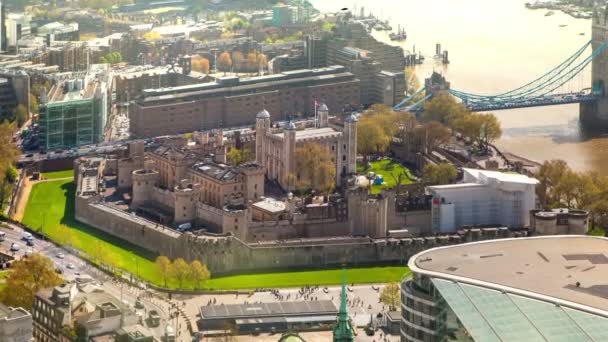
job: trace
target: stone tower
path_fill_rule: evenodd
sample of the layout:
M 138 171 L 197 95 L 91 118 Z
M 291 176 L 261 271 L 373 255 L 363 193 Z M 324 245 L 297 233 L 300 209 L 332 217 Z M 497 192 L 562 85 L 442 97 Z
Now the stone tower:
M 144 205 L 144 202 L 152 198 L 152 192 L 154 191 L 154 187 L 158 181 L 159 177 L 159 173 L 157 171 L 150 169 L 140 169 L 132 172 L 132 199 L 130 207 L 133 211 L 134 210 Z
M 319 128 L 328 127 L 329 111 L 327 105 L 323 103 L 319 107 L 317 111 L 318 119 L 318 126 Z
M 592 60 L 592 89 L 600 95 L 597 101 L 584 103 L 580 103 L 580 121 L 585 125 L 589 127 L 602 128 L 608 128 L 608 95 L 606 87 L 608 83 L 608 49 L 603 49 L 605 50 Z M 592 21 L 592 48 L 594 52 L 605 43 L 608 43 L 608 6 L 603 10 L 599 11 L 595 10 Z
M 270 128 L 270 115 L 266 109 L 260 111 L 256 116 L 256 162 L 261 165 L 266 165 L 264 159 L 266 158 L 265 153 L 265 140 L 267 132 L 269 132 Z
M 286 190 L 290 191 L 295 189 L 295 185 L 291 178 L 295 175 L 296 169 L 295 155 L 296 151 L 296 127 L 294 123 L 290 121 L 284 131 L 283 152 L 284 153 L 283 160 L 283 166 L 282 171 L 280 174 L 280 183 Z
M 347 309 L 347 303 L 346 280 L 346 272 L 343 268 L 342 275 L 342 284 L 340 302 L 340 306 L 337 323 L 333 330 L 333 342 L 347 342 L 354 341 L 354 335 Z
M 352 174 L 356 173 L 357 142 L 357 124 L 358 120 L 354 113 L 346 118 L 344 122 L 344 130 L 343 134 L 344 138 L 344 142 L 346 145 L 346 160 L 343 166 L 343 168 L 346 174 Z

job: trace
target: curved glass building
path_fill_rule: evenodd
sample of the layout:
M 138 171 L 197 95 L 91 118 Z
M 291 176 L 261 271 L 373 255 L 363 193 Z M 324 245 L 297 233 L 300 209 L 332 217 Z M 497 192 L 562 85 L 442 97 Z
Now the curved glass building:
M 413 278 L 404 280 L 401 286 L 402 308 L 401 340 L 414 342 L 459 341 L 608 341 L 608 238 L 570 235 L 494 240 L 436 248 L 419 253 L 410 259 L 409 266 L 413 273 Z

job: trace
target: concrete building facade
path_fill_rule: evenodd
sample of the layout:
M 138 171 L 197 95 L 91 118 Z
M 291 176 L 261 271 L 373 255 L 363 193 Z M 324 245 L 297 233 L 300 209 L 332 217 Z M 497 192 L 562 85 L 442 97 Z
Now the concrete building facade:
M 529 216 L 530 211 L 535 209 L 535 186 L 538 182 L 537 180 L 523 175 L 502 173 L 502 172 L 471 169 L 464 168 L 463 183 L 427 187 L 427 192 L 433 196 L 432 205 L 432 223 L 433 231 L 444 233 L 453 232 L 464 226 L 483 225 L 505 226 L 511 228 L 521 228 L 528 227 L 530 223 Z
M 237 127 L 255 124 L 255 113 L 265 108 L 274 115 L 273 120 L 283 120 L 293 117 L 314 115 L 314 101 L 324 102 L 338 113 L 346 107 L 353 107 L 359 105 L 359 81 L 353 74 L 346 71 L 344 67 L 335 66 L 323 69 L 294 71 L 248 79 L 223 78 L 216 82 L 163 89 L 148 89 L 143 91 L 143 96 L 135 101 L 130 108 L 130 129 L 133 136 L 142 138 L 170 134 L 175 134 L 226 127 Z

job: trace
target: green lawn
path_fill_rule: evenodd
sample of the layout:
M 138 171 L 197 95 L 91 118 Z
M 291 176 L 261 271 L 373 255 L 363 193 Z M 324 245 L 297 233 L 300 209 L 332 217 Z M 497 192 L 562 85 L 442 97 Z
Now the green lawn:
M 77 222 L 74 218 L 74 198 L 75 186 L 73 180 L 59 180 L 34 184 L 25 211 L 23 222 L 34 229 L 38 229 L 55 241 L 60 241 L 65 232 L 59 227 L 64 224 L 70 231 L 72 247 L 90 254 L 100 246 L 117 267 L 133 274 L 138 274 L 142 279 L 158 285 L 163 285 L 162 276 L 158 273 L 153 260 L 158 255 L 81 223 Z M 341 270 L 322 270 L 320 271 L 306 271 L 239 275 L 214 278 L 204 284 L 204 288 L 215 289 L 244 289 L 282 287 L 297 287 L 307 285 L 326 285 L 339 284 L 341 280 Z M 374 283 L 398 281 L 405 275 L 411 273 L 407 267 L 370 267 L 349 269 L 347 273 L 348 283 Z M 177 288 L 177 281 L 170 281 L 169 287 Z M 194 283 L 185 283 L 184 287 L 193 289 Z
M 338 269 L 328 270 L 306 271 L 274 273 L 240 275 L 216 278 L 208 281 L 205 286 L 211 289 L 247 289 L 262 288 L 285 287 L 300 287 L 306 285 L 333 285 L 341 283 L 342 270 Z M 385 267 L 376 267 L 347 269 L 347 282 L 358 284 L 398 282 L 406 276 L 412 275 L 408 267 L 392 266 Z
M 48 179 L 55 179 L 73 177 L 74 173 L 75 172 L 71 169 L 67 169 L 69 170 L 56 171 L 52 172 L 45 172 L 41 174 L 43 178 Z
M 402 178 L 402 185 L 411 184 L 413 177 L 409 169 L 391 159 L 383 159 L 374 162 L 370 162 L 372 168 L 366 169 L 364 165 L 357 165 L 357 171 L 367 174 L 367 173 L 372 172 L 384 176 L 384 183 L 380 185 L 373 185 L 371 189 L 371 194 L 376 194 L 380 193 L 382 189 L 391 188 L 395 188 L 397 181 L 398 174 L 404 173 L 408 176 Z

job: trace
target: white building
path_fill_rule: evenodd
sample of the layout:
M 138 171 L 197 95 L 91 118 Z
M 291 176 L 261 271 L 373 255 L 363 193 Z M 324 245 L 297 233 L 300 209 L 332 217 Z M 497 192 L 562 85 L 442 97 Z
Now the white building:
M 455 231 L 463 226 L 480 225 L 498 225 L 513 228 L 521 228 L 529 226 L 530 222 L 529 214 L 531 210 L 535 208 L 536 199 L 535 188 L 538 180 L 523 175 L 473 169 L 463 169 L 464 174 L 463 183 L 437 186 L 430 186 L 426 188 L 428 193 L 433 196 L 432 205 L 432 227 L 434 232 L 447 233 Z
M 6 16 L 5 24 L 7 43 L 7 47 L 16 46 L 18 41 L 23 37 L 28 37 L 31 33 L 30 21 L 31 23 L 31 16 L 27 14 L 21 13 L 11 13 Z

